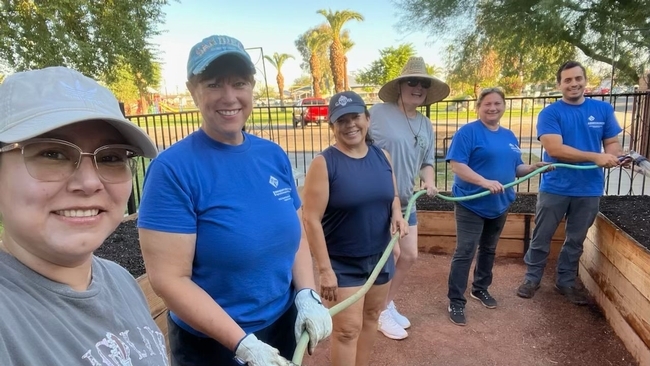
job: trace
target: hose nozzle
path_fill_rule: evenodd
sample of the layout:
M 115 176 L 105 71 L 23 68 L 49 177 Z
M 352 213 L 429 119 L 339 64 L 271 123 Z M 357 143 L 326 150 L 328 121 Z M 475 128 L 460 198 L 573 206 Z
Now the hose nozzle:
M 627 155 L 634 163 L 645 176 L 650 177 L 650 161 L 645 157 L 634 151 L 630 151 Z

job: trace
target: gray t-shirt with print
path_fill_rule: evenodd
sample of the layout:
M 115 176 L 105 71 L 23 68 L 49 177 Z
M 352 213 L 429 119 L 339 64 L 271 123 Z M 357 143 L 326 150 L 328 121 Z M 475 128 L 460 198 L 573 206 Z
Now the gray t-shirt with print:
M 420 169 L 428 165 L 433 166 L 435 160 L 434 156 L 435 144 L 433 127 L 431 121 L 425 116 L 418 112 L 415 118 L 408 118 L 396 103 L 382 103 L 370 107 L 370 133 L 376 145 L 388 151 L 391 157 L 397 183 L 399 196 L 403 211 L 405 210 L 409 200 L 413 196 L 415 185 L 415 179 L 419 174 Z M 415 212 L 416 208 L 414 204 L 411 212 Z
M 138 284 L 126 270 L 115 263 L 94 256 L 92 264 L 92 280 L 88 290 L 79 292 L 63 284 L 52 281 L 31 270 L 6 252 L 0 250 L 0 365 L 5 366 L 41 365 L 54 366 L 87 365 L 92 366 L 109 365 L 158 366 L 169 365 L 164 337 L 151 317 L 145 298 Z

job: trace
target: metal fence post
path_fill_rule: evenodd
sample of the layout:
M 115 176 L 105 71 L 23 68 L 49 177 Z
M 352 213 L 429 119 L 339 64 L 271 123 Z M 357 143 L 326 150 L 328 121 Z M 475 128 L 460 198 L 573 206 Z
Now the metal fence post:
M 127 203 L 127 211 L 129 215 L 131 215 L 137 212 L 137 208 L 135 194 L 135 180 L 132 185 L 132 190 L 129 199 Z M 126 118 L 124 102 L 119 102 L 119 107 L 124 117 Z

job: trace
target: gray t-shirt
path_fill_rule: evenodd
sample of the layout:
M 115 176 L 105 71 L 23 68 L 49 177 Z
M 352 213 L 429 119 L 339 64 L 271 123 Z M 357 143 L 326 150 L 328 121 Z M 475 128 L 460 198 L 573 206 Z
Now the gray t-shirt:
M 63 284 L 52 281 L 31 270 L 6 252 L 0 250 L 0 366 L 44 365 L 53 366 L 88 365 L 93 366 L 113 365 L 154 366 L 169 365 L 164 337 L 151 317 L 145 298 L 138 284 L 126 270 L 115 263 L 93 256 L 91 284 L 86 291 L 78 292 Z
M 434 166 L 434 133 L 431 121 L 425 116 L 418 112 L 415 118 L 408 118 L 396 103 L 381 103 L 371 107 L 369 111 L 371 116 L 370 121 L 370 133 L 376 145 L 388 151 L 391 157 L 397 183 L 399 196 L 403 212 L 408 204 L 409 199 L 413 196 L 415 185 L 415 179 L 419 174 L 420 169 L 427 165 Z M 414 204 L 411 212 L 415 212 L 416 208 Z

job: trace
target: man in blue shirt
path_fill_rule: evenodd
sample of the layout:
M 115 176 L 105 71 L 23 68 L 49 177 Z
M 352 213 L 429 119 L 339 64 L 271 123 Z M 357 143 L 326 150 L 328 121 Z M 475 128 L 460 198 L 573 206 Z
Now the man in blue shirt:
M 532 242 L 525 256 L 527 270 L 524 281 L 517 290 L 517 295 L 523 298 L 532 298 L 539 287 L 549 252 L 552 237 L 562 219 L 566 216 L 566 238 L 558 258 L 556 283 L 555 288 L 571 302 L 580 305 L 587 304 L 585 290 L 576 284 L 579 261 L 588 228 L 592 225 L 599 210 L 599 201 L 604 189 L 604 169 L 559 169 L 547 173 L 542 177 L 538 198 Z M 569 61 L 562 65 L 557 72 L 557 87 L 562 91 L 562 99 L 550 105 L 539 114 L 537 125 L 538 138 L 545 150 L 543 160 L 552 163 L 559 162 L 586 165 L 595 164 L 604 168 L 611 168 L 619 165 L 618 156 L 623 155 L 618 135 L 622 130 L 616 119 L 612 106 L 605 102 L 585 98 L 583 94 L 587 82 L 585 69 L 579 62 Z

